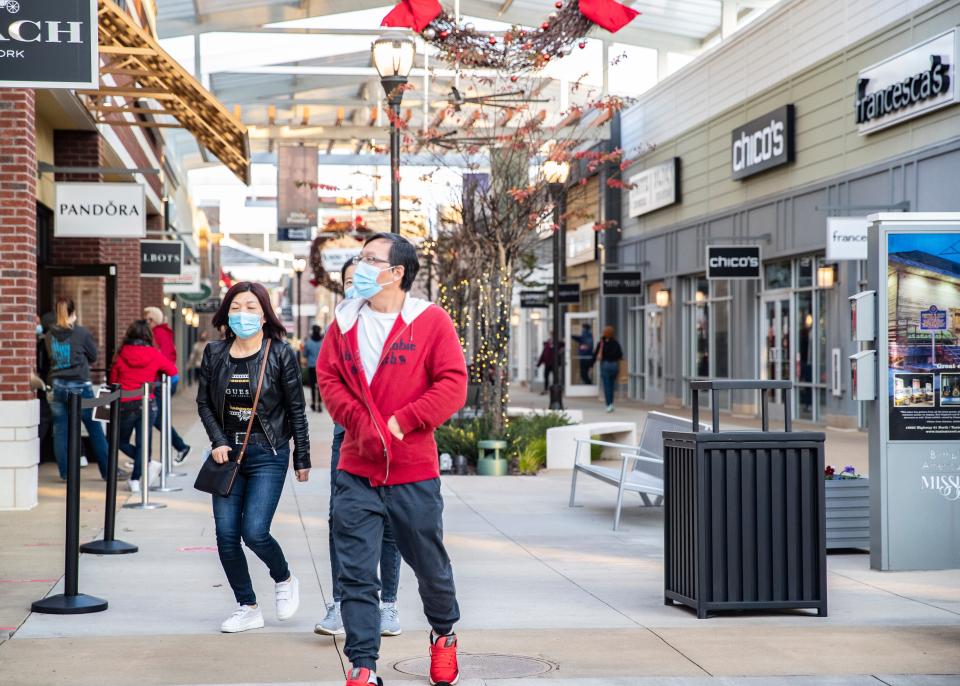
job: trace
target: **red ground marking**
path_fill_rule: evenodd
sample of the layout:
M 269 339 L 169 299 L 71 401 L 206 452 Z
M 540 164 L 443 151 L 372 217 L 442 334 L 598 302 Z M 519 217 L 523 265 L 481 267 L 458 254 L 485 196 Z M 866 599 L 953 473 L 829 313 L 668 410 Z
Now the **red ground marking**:
M 177 549 L 177 552 L 218 552 L 218 548 L 215 546 L 200 546 L 198 547 L 182 547 Z
M 56 583 L 59 579 L 0 579 L 0 583 Z

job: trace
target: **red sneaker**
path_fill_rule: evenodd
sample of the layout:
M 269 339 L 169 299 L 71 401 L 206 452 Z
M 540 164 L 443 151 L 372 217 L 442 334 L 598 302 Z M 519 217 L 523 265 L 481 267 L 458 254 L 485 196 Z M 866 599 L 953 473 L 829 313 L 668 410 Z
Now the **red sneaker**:
M 454 633 L 447 636 L 438 636 L 430 647 L 431 662 L 430 675 L 430 682 L 432 686 L 454 686 L 459 680 L 459 672 L 457 660 L 457 638 Z
M 353 668 L 348 674 L 345 686 L 370 686 L 370 670 L 366 668 Z M 382 686 L 383 683 L 381 679 L 377 676 L 377 685 Z

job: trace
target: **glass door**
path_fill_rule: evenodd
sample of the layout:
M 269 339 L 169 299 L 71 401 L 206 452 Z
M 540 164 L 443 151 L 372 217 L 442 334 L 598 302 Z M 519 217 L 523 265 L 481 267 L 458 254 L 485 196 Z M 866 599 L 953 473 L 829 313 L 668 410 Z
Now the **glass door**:
M 644 400 L 652 404 L 661 405 L 665 402 L 664 381 L 663 333 L 664 321 L 663 309 L 655 306 L 647 306 L 645 310 L 644 325 L 644 357 L 645 385 Z
M 791 326 L 792 322 L 791 299 L 789 294 L 765 296 L 762 301 L 762 323 L 760 331 L 762 339 L 760 343 L 761 355 L 761 368 L 762 378 L 768 380 L 792 380 L 791 369 Z M 784 407 L 783 392 L 778 390 L 767 391 L 772 417 L 780 418 L 784 417 Z
M 565 351 L 564 358 L 564 367 L 565 395 L 571 397 L 598 397 L 598 380 L 592 362 L 593 355 L 599 336 L 598 324 L 599 320 L 597 310 L 587 312 L 565 312 L 565 330 L 567 338 L 566 345 L 561 349 Z

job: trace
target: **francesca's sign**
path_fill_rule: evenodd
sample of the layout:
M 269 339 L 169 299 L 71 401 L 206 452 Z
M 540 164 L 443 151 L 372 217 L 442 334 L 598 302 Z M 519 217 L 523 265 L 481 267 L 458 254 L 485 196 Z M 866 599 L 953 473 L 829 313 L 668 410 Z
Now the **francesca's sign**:
M 143 238 L 146 232 L 144 187 L 139 184 L 127 183 L 57 183 L 54 213 L 54 237 L 65 237 Z
M 868 223 L 866 217 L 828 217 L 826 226 L 827 230 L 826 243 L 826 259 L 830 261 L 853 260 L 868 260 Z
M 759 279 L 761 275 L 761 251 L 760 246 L 707 246 L 707 279 Z
M 746 178 L 760 172 L 792 162 L 794 158 L 794 105 L 788 104 L 750 122 L 732 131 L 732 178 L 736 180 Z
M 629 216 L 634 217 L 649 213 L 672 204 L 680 202 L 680 157 L 674 158 L 631 176 L 628 182 L 632 187 L 628 194 L 629 210 Z
M 41 88 L 96 88 L 99 80 L 97 0 L 0 0 L 0 87 Z
M 152 277 L 157 277 L 180 274 L 183 261 L 184 245 L 182 241 L 157 240 L 141 241 L 141 276 Z
M 954 29 L 862 70 L 858 75 L 855 111 L 859 134 L 874 132 L 960 101 L 955 63 L 958 52 L 958 31 Z

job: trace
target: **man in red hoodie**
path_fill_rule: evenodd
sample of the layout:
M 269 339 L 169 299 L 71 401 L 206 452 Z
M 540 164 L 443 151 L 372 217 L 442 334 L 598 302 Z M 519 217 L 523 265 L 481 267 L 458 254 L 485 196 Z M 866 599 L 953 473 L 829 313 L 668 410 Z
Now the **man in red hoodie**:
M 157 307 L 145 307 L 143 313 L 152 331 L 155 346 L 176 366 L 177 360 L 177 354 L 173 332 L 169 325 L 165 323 L 163 311 Z M 171 423 L 171 443 L 175 452 L 174 461 L 178 464 L 182 463 L 190 451 L 191 447 L 185 443 Z M 159 385 L 156 386 L 157 415 L 153 427 L 161 431 L 162 396 Z M 179 376 L 174 374 L 171 378 L 171 397 L 176 393 Z
M 400 554 L 416 574 L 426 617 L 433 629 L 430 642 L 431 684 L 455 684 L 459 677 L 453 626 L 460 619 L 451 564 L 444 546 L 439 471 L 434 431 L 465 404 L 467 377 L 464 355 L 453 322 L 442 308 L 408 294 L 420 267 L 416 247 L 397 234 L 379 234 L 367 240 L 357 260 L 354 284 L 358 297 L 341 302 L 323 344 L 317 366 L 318 383 L 333 419 L 346 428 L 333 503 L 333 544 L 340 560 L 342 593 L 341 612 L 346 635 L 345 652 L 353 664 L 346 686 L 364 686 L 379 683 L 375 673 L 380 644 L 379 584 L 377 570 L 385 520 L 389 518 Z

